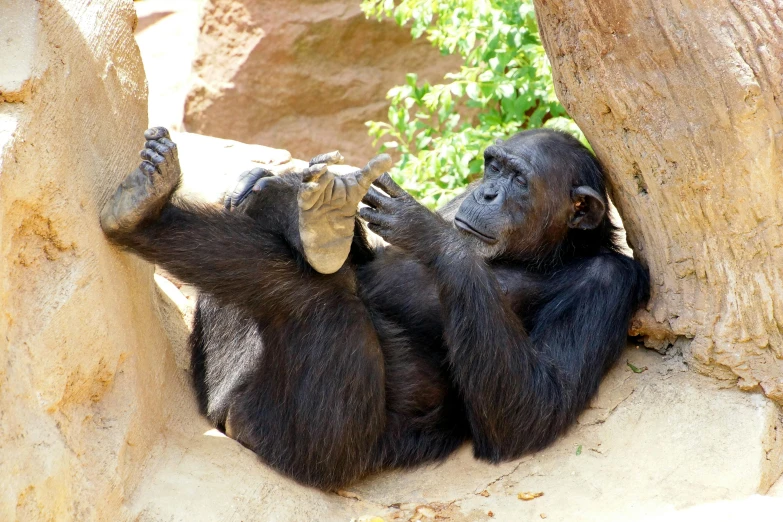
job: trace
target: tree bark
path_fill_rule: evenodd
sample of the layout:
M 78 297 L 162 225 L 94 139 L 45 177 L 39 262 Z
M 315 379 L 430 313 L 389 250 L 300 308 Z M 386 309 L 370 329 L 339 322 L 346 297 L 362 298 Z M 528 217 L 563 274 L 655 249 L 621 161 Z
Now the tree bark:
M 637 256 L 650 267 L 654 292 L 648 308 L 637 316 L 634 327 L 650 347 L 661 349 L 674 345 L 694 369 L 719 377 L 735 379 L 742 390 L 762 389 L 767 396 L 783 403 L 783 168 L 783 1 L 776 0 L 534 0 L 542 39 L 553 68 L 558 97 L 583 131 L 606 168 L 614 189 L 613 198 L 624 220 L 629 241 Z

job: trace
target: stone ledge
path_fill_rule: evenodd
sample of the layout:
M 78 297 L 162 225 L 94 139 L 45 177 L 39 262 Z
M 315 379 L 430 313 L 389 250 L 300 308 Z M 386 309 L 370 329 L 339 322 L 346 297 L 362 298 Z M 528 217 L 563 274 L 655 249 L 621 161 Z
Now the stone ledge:
M 284 150 L 184 132 L 171 132 L 172 139 L 177 145 L 183 176 L 182 183 L 178 192 L 180 196 L 210 202 L 221 202 L 224 191 L 233 187 L 233 183 L 243 171 L 258 167 L 268 168 L 278 174 L 306 164 L 300 161 L 293 160 L 290 153 Z M 144 137 L 139 136 L 140 146 Z
M 621 363 L 610 372 L 594 402 L 599 410 L 613 404 L 603 421 L 592 422 L 593 408 L 582 416 L 590 422 L 578 425 L 546 451 L 496 466 L 474 460 L 467 445 L 441 465 L 381 474 L 356 484 L 346 496 L 320 492 L 294 484 L 260 463 L 252 453 L 225 437 L 218 436 L 203 422 L 166 436 L 146 477 L 133 499 L 131 511 L 143 521 L 175 520 L 202 521 L 236 518 L 248 521 L 277 519 L 347 522 L 351 517 L 380 516 L 388 520 L 407 520 L 423 513 L 454 521 L 487 520 L 491 510 L 495 520 L 536 520 L 544 514 L 549 521 L 635 521 L 652 515 L 669 516 L 677 510 L 722 500 L 741 499 L 768 490 L 782 460 L 767 460 L 766 456 L 780 452 L 781 440 L 767 446 L 763 442 L 779 425 L 779 408 L 761 396 L 718 388 L 712 380 L 680 369 L 655 354 L 629 347 Z M 526 502 L 516 498 L 519 492 L 544 492 L 542 497 Z M 754 513 L 771 505 L 749 501 L 747 511 Z M 636 366 L 649 369 L 637 375 L 625 364 L 626 358 Z M 618 387 L 629 393 L 616 394 Z

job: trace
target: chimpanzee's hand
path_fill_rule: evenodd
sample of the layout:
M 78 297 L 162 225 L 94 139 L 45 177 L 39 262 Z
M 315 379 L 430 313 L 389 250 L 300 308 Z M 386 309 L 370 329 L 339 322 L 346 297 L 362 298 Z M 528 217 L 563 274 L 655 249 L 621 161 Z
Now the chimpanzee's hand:
M 359 214 L 367 223 L 369 229 L 391 244 L 410 252 L 426 262 L 437 253 L 437 243 L 442 239 L 438 236 L 449 233 L 450 227 L 442 218 L 422 205 L 392 180 L 387 172 L 372 183 L 385 191 L 388 197 L 372 186 L 361 201 L 370 206 L 360 209 Z
M 224 206 L 226 210 L 233 211 L 243 206 L 243 204 L 253 192 L 259 180 L 275 176 L 274 172 L 262 167 L 257 167 L 253 169 L 243 172 L 237 180 L 233 188 L 224 195 Z

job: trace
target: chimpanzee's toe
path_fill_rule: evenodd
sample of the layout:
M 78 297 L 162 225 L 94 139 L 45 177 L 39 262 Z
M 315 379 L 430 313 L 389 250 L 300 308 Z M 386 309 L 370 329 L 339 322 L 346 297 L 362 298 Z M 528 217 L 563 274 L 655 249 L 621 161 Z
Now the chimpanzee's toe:
M 153 127 L 148 129 L 144 132 L 144 136 L 146 140 L 156 140 L 164 138 L 169 138 L 169 134 L 168 130 L 164 127 Z
M 163 156 L 159 154 L 152 149 L 148 148 L 144 148 L 140 153 L 140 157 L 156 166 L 156 167 L 164 163 L 165 160 Z
M 142 161 L 139 167 L 142 172 L 149 177 L 154 175 L 155 173 L 156 175 L 156 169 L 154 165 L 150 162 L 148 161 Z

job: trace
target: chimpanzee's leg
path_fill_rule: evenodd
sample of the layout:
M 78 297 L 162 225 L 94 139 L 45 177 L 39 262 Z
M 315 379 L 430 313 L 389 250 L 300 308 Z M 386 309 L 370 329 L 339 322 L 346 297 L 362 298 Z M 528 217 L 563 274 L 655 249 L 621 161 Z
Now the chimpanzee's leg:
M 365 304 L 358 298 L 353 270 L 347 265 L 331 276 L 318 273 L 305 262 L 298 241 L 297 200 L 302 177 L 292 176 L 270 179 L 259 196 L 269 204 L 269 213 L 253 218 L 213 207 L 167 202 L 180 177 L 175 149 L 163 129 L 150 129 L 142 166 L 128 177 L 102 213 L 101 223 L 111 240 L 128 247 L 214 298 L 213 306 L 232 306 L 255 320 L 255 329 L 227 340 L 249 337 L 241 345 L 244 355 L 240 378 L 233 380 L 232 359 L 219 339 L 202 339 L 201 377 L 214 370 L 228 379 L 202 379 L 201 401 L 224 384 L 230 388 L 222 415 L 227 415 L 233 436 L 260 455 L 269 464 L 303 482 L 325 488 L 345 484 L 367 472 L 372 467 L 372 455 L 385 426 L 384 362 L 376 332 Z M 315 205 L 330 203 L 330 195 L 310 186 Z M 202 322 L 194 331 L 204 335 L 211 325 Z
M 268 316 L 268 312 L 298 314 L 303 299 L 317 298 L 325 292 L 352 292 L 354 277 L 349 272 L 332 278 L 322 277 L 311 268 L 313 260 L 326 261 L 330 272 L 334 271 L 335 252 L 344 250 L 345 236 L 349 248 L 352 241 L 356 205 L 368 186 L 387 164 L 387 160 L 371 162 L 364 170 L 345 176 L 334 176 L 324 164 L 314 165 L 303 173 L 260 179 L 256 201 L 261 211 L 252 217 L 208 206 L 169 201 L 179 181 L 180 172 L 176 148 L 165 129 L 155 127 L 144 134 L 148 140 L 142 156 L 145 160 L 122 184 L 101 213 L 101 223 L 106 233 L 114 242 L 129 247 L 148 260 L 159 264 L 177 277 L 212 295 L 221 302 L 242 307 L 258 319 Z M 325 222 L 319 229 L 338 238 L 337 245 L 310 237 L 300 238 L 302 230 L 314 231 L 319 218 Z

